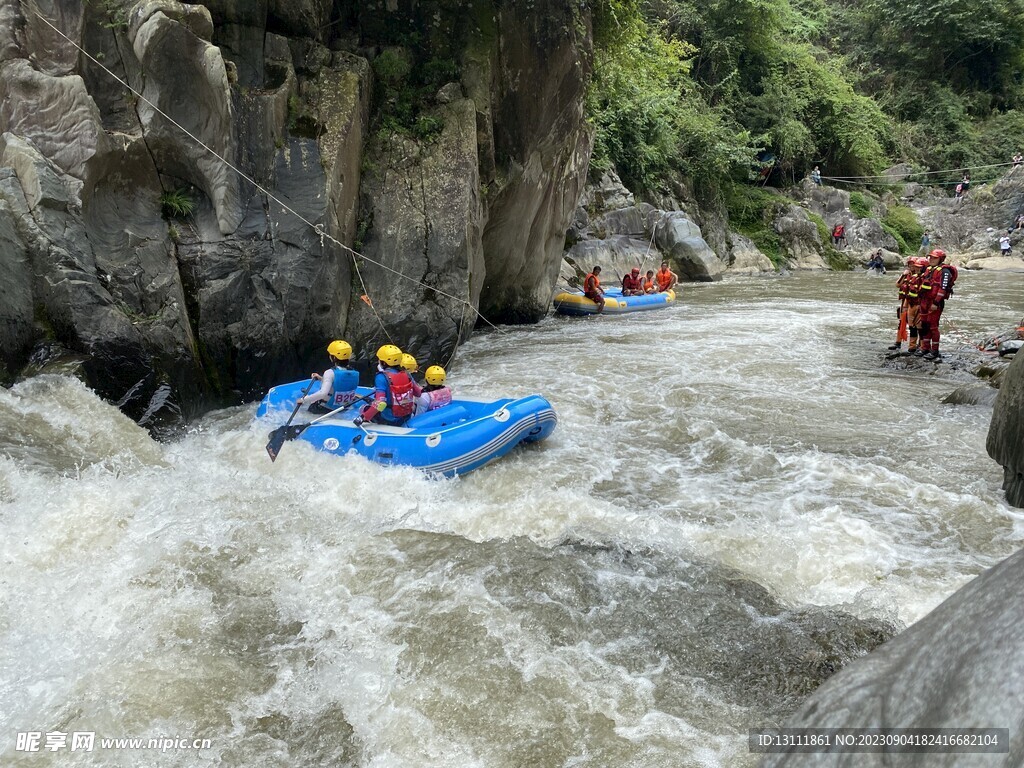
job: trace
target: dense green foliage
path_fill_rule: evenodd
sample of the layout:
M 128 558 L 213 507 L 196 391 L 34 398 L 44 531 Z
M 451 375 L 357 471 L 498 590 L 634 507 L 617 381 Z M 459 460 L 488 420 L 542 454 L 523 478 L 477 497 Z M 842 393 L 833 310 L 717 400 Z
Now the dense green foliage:
M 924 231 L 916 215 L 911 209 L 904 206 L 894 205 L 889 208 L 881 222 L 884 230 L 896 238 L 901 253 L 906 254 L 914 252 L 919 244 Z
M 871 216 L 871 206 L 866 196 L 861 192 L 855 190 L 850 192 L 850 199 L 849 206 L 852 213 L 859 219 L 868 218 Z
M 1018 0 L 607 0 L 594 0 L 595 74 L 590 107 L 597 134 L 596 167 L 617 166 L 628 183 L 653 189 L 676 173 L 689 177 L 698 189 L 721 188 L 729 180 L 744 180 L 755 167 L 752 154 L 758 149 L 775 162 L 774 186 L 797 180 L 817 163 L 825 176 L 870 176 L 894 161 L 907 161 L 923 169 L 950 171 L 926 180 L 953 189 L 963 168 L 1003 163 L 1024 146 L 1024 2 Z M 1001 174 L 1002 168 L 974 172 L 975 182 Z
M 174 190 L 168 190 L 161 193 L 160 200 L 162 215 L 166 218 L 183 218 L 192 214 L 196 207 L 196 202 L 191 196 L 186 188 L 181 188 Z

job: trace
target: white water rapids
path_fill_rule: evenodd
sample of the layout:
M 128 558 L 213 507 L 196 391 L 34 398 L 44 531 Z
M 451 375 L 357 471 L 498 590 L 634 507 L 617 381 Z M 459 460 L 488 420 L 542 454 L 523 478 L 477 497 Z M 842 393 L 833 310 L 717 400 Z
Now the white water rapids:
M 495 767 L 546 766 L 751 766 L 746 729 L 785 717 L 831 668 L 859 654 L 887 622 L 905 626 L 1024 542 L 1024 515 L 1003 501 L 1000 469 L 983 450 L 991 408 L 939 404 L 956 385 L 947 367 L 902 371 L 881 367 L 882 352 L 893 336 L 894 281 L 855 274 L 803 274 L 686 287 L 671 309 L 620 318 L 548 318 L 537 326 L 480 333 L 463 348 L 450 379 L 458 393 L 491 396 L 546 395 L 561 419 L 551 439 L 453 482 L 316 453 L 303 442 L 288 443 L 274 465 L 263 452 L 268 428 L 251 423 L 255 405 L 212 413 L 176 442 L 161 444 L 71 378 L 40 377 L 0 391 L 0 753 L 4 765 Z M 979 337 L 1011 326 L 1022 314 L 1018 276 L 962 275 L 946 315 L 963 333 Z M 18 751 L 16 735 L 93 731 L 95 750 Z M 210 738 L 210 749 L 151 751 L 99 747 L 100 737 Z

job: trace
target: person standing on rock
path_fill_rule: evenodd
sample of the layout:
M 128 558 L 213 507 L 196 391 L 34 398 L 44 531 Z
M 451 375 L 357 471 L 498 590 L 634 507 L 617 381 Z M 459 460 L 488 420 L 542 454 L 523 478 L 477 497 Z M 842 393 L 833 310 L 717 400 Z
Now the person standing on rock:
M 811 173 L 811 178 L 813 183 L 818 186 L 821 186 L 821 174 L 818 166 L 816 165 Z
M 921 244 L 921 252 L 927 257 L 929 250 L 930 242 L 930 238 L 929 234 L 926 230 L 922 235 Z
M 332 366 L 321 374 L 313 373 L 311 378 L 321 381 L 320 391 L 298 399 L 298 404 L 307 404 L 309 413 L 324 414 L 354 402 L 357 398 L 356 389 L 358 385 L 359 373 L 351 367 L 352 346 L 344 340 L 335 340 L 328 345 L 327 352 Z
M 670 270 L 667 261 L 663 261 L 659 270 L 656 276 L 657 288 L 659 293 L 664 293 L 674 288 L 678 281 L 678 276 Z
M 846 240 L 845 235 L 845 225 L 842 223 L 837 223 L 832 230 L 832 238 L 834 247 L 839 248 L 840 244 L 841 243 L 845 244 Z
M 1011 242 L 1008 234 L 1004 234 L 999 238 L 1000 252 L 1002 256 L 1007 257 L 1011 255 Z
M 604 290 L 601 288 L 599 276 L 602 270 L 601 266 L 594 266 L 592 272 L 587 275 L 584 281 L 584 296 L 597 304 L 597 312 L 602 313 L 605 305 Z
M 921 345 L 916 354 L 928 360 L 941 361 L 939 322 L 944 308 L 945 300 L 953 294 L 953 287 L 958 275 L 956 267 L 945 264 L 946 254 L 942 249 L 933 249 L 929 255 L 929 264 L 923 273 L 919 292 L 920 316 L 920 335 Z
M 897 287 L 899 303 L 897 310 L 898 327 L 897 332 L 897 338 L 894 344 L 889 346 L 889 350 L 900 351 L 903 341 L 908 341 L 907 354 L 914 354 L 918 345 L 919 308 L 918 301 L 921 273 L 923 269 L 928 263 L 928 259 L 914 256 L 908 259 L 907 267 L 897 282 Z

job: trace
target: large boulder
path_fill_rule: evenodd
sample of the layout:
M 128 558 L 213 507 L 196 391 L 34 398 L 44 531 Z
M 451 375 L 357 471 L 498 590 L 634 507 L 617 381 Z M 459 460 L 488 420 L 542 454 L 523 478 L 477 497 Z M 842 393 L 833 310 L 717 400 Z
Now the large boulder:
M 735 274 L 754 274 L 775 271 L 775 267 L 769 258 L 758 248 L 754 242 L 745 236 L 734 232 L 729 235 L 730 244 L 728 272 Z
M 822 257 L 824 246 L 816 224 L 808 215 L 807 211 L 800 206 L 792 205 L 783 209 L 775 219 L 773 226 L 788 257 L 788 265 L 795 269 L 828 269 Z
M 1021 601 L 1016 598 L 1024 581 L 1024 551 L 1013 555 L 962 588 L 914 626 L 848 666 L 824 683 L 784 725 L 793 728 L 1009 728 L 1009 754 L 938 752 L 894 753 L 853 751 L 803 754 L 795 747 L 792 752 L 766 755 L 759 768 L 801 768 L 807 766 L 838 768 L 880 768 L 891 766 L 942 766 L 962 768 L 1021 765 L 1024 758 L 1024 718 L 1021 707 L 1021 692 L 1024 688 L 1024 612 Z
M 1024 508 L 1024 442 L 1020 439 L 1024 431 L 1024 357 L 1018 353 L 1003 378 L 993 413 L 986 444 L 988 454 L 1004 468 L 1004 486 L 1008 503 Z
M 710 281 L 720 279 L 726 267 L 703 239 L 700 228 L 684 213 L 679 210 L 662 214 L 657 218 L 655 226 L 655 239 L 662 253 L 670 259 L 683 279 L 698 281 Z

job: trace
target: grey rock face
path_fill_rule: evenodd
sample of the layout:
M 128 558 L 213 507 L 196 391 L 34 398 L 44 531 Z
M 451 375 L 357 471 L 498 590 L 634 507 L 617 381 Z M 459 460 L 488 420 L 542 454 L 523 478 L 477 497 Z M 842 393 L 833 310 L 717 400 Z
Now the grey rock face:
M 1007 501 L 1015 506 L 1024 507 L 1024 442 L 1020 439 L 1024 431 L 1024 356 L 1018 353 L 1003 378 L 991 421 L 986 446 L 988 454 L 1004 468 L 1004 486 Z
M 369 360 L 377 345 L 390 342 L 379 323 L 389 330 L 400 327 L 404 336 L 402 348 L 418 357 L 447 364 L 458 342 L 469 334 L 477 319 L 470 307 L 478 304 L 480 284 L 471 278 L 484 272 L 482 238 L 484 213 L 478 193 L 476 108 L 471 100 L 461 99 L 437 108 L 445 126 L 436 141 L 424 145 L 398 136 L 374 148 L 372 156 L 377 169 L 363 177 L 363 213 L 374 223 L 362 252 L 369 259 L 384 265 L 364 264 L 358 289 L 372 300 L 372 309 L 362 300 L 353 303 L 348 322 L 357 337 L 370 339 L 365 356 Z
M 737 233 L 730 233 L 731 246 L 730 251 L 731 260 L 728 266 L 728 272 L 738 274 L 753 274 L 774 271 L 774 266 L 768 257 L 748 238 Z
M 725 267 L 703 239 L 700 228 L 684 213 L 676 211 L 666 213 L 657 220 L 655 239 L 661 251 L 671 259 L 681 278 L 698 281 L 711 281 L 721 278 Z
M 14 2 L 0 2 L 0 124 L 8 170 L 0 181 L 0 277 L 4 278 L 0 354 L 8 378 L 23 364 L 32 344 L 64 349 L 81 361 L 86 379 L 111 400 L 163 386 L 196 405 L 209 395 L 250 398 L 321 359 L 324 342 L 345 335 L 368 357 L 383 331 L 361 294 L 369 296 L 396 341 L 420 354 L 447 361 L 456 344 L 471 332 L 481 300 L 492 319 L 535 320 L 547 311 L 566 233 L 586 173 L 592 138 L 583 118 L 583 98 L 591 54 L 587 24 L 578 25 L 578 10 L 549 0 L 527 5 L 494 4 L 495 36 L 462 52 L 460 77 L 439 89 L 436 114 L 445 124 L 436 142 L 395 137 L 391 149 L 367 154 L 373 76 L 366 60 L 348 52 L 360 44 L 344 26 L 365 9 L 323 0 L 213 0 L 201 6 L 170 0 L 141 0 L 123 17 L 105 4 L 41 0 L 42 11 L 101 61 L 90 62 Z M 158 109 L 253 180 L 256 187 L 186 135 Z M 426 284 L 407 283 L 369 263 L 378 260 Z M 196 210 L 175 213 L 166 200 L 185 195 Z M 407 14 L 408 9 L 390 1 L 379 8 L 382 14 Z M 141 100 L 109 76 L 107 67 L 144 95 Z M 357 261 L 347 247 L 365 247 L 368 259 Z M 364 183 L 364 169 L 375 162 L 378 171 Z
M 593 139 L 584 119 L 585 84 L 590 60 L 589 40 L 578 29 L 569 6 L 552 0 L 540 0 L 531 11 L 519 5 L 503 5 L 498 14 L 501 41 L 493 67 L 489 67 L 494 158 L 507 158 L 501 170 L 506 179 L 488 201 L 488 217 L 483 239 L 487 273 L 480 297 L 481 312 L 492 321 L 535 321 L 548 312 L 552 286 L 557 276 L 566 232 L 584 184 Z M 529 18 L 535 15 L 546 20 L 536 25 Z M 473 88 L 469 88 L 471 98 L 478 98 Z M 486 164 L 481 173 L 487 178 Z
M 773 226 L 790 258 L 789 266 L 796 269 L 828 269 L 822 257 L 823 247 L 816 223 L 811 220 L 804 209 L 796 205 L 787 207 L 776 219 Z
M 915 625 L 861 659 L 855 661 L 823 684 L 786 723 L 786 727 L 852 727 L 1009 728 L 1011 741 L 1008 755 L 969 753 L 887 753 L 770 754 L 761 761 L 761 768 L 821 767 L 840 768 L 868 768 L 885 766 L 978 768 L 994 766 L 1020 766 L 1024 760 L 1024 716 L 1020 704 L 1024 681 L 1024 629 L 1019 600 L 1007 598 L 1018 594 L 1024 579 L 1024 552 L 1018 552 L 962 588 Z
M 27 359 L 29 350 L 37 334 L 33 326 L 32 279 L 32 267 L 26 247 L 18 232 L 18 221 L 15 211 L 7 200 L 0 196 L 0 383 L 10 383 L 14 372 Z M 0 174 L 0 184 L 5 186 L 11 181 L 14 174 L 10 169 L 1 169 Z
M 132 13 L 130 31 L 134 53 L 146 73 L 143 94 L 137 108 L 148 146 L 163 173 L 186 180 L 202 190 L 213 203 L 222 233 L 227 234 L 239 224 L 241 213 L 238 203 L 239 178 L 235 172 L 197 143 L 183 136 L 181 130 L 157 112 L 153 105 L 222 157 L 232 157 L 235 151 L 230 88 L 221 51 L 207 41 L 213 30 L 208 10 L 199 6 L 186 6 L 173 0 L 151 0 L 135 7 Z

